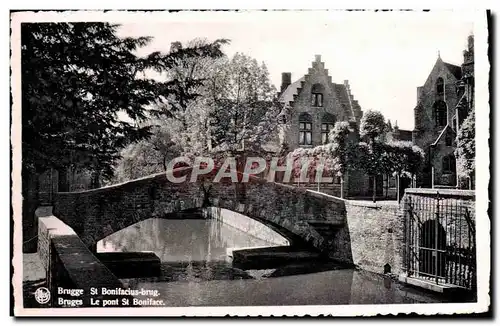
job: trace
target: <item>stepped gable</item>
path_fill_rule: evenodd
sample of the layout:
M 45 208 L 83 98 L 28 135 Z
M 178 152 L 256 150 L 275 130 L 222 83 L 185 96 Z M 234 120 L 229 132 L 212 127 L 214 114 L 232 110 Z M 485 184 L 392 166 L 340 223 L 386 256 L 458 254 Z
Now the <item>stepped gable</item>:
M 286 88 L 279 96 L 279 101 L 285 104 L 287 104 L 293 107 L 293 105 L 303 88 L 305 83 L 309 81 L 309 77 L 314 71 L 314 69 L 323 69 L 328 78 L 327 86 L 332 90 L 335 97 L 336 106 L 340 108 L 345 116 L 350 117 L 359 122 L 362 116 L 362 110 L 357 100 L 355 100 L 350 90 L 350 85 L 346 79 L 343 84 L 332 83 L 332 78 L 329 74 L 328 69 L 324 68 L 325 64 L 321 60 L 321 56 L 317 54 L 315 60 L 312 64 L 312 67 L 308 69 L 308 73 L 288 86 Z

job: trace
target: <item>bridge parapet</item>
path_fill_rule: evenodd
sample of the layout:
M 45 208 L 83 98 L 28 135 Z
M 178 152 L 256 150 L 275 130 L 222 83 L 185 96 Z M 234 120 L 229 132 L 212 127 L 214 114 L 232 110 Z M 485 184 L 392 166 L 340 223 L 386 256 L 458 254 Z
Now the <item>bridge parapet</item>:
M 54 214 L 73 228 L 87 246 L 92 246 L 103 238 L 140 221 L 152 218 L 176 218 L 176 213 L 208 207 L 219 207 L 238 212 L 269 226 L 294 242 L 308 245 L 320 250 L 327 248 L 332 239 L 326 239 L 310 224 L 323 221 L 339 228 L 345 225 L 346 215 L 344 200 L 336 197 L 288 185 L 271 182 L 251 176 L 248 183 L 231 182 L 227 179 L 223 179 L 219 182 L 212 182 L 208 179 L 200 179 L 196 182 L 175 183 L 170 181 L 164 172 L 124 183 L 87 191 L 67 193 L 58 193 L 55 198 Z M 182 168 L 173 170 L 177 177 L 190 174 L 191 168 Z

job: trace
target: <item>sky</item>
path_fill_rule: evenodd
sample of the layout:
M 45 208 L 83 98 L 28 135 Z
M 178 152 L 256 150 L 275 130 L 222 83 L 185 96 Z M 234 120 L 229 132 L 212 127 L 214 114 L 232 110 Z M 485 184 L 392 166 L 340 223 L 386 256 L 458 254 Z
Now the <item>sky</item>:
M 341 83 L 348 79 L 353 94 L 364 111 L 371 109 L 381 111 L 394 125 L 396 121 L 400 128 L 412 130 L 414 125 L 413 109 L 416 105 L 416 89 L 424 83 L 439 55 L 446 62 L 461 65 L 468 37 L 473 31 L 473 16 L 463 12 L 390 12 L 368 13 L 332 11 L 284 11 L 278 12 L 225 12 L 171 13 L 158 17 L 142 18 L 122 23 L 118 34 L 124 36 L 153 36 L 152 42 L 138 53 L 143 56 L 152 51 L 168 51 L 172 41 L 186 42 L 195 38 L 205 38 L 210 41 L 221 38 L 229 39 L 232 43 L 224 46 L 224 52 L 230 56 L 237 52 L 244 53 L 266 64 L 273 84 L 279 89 L 282 72 L 292 72 L 292 82 L 306 74 L 316 54 L 320 55 L 334 82 Z

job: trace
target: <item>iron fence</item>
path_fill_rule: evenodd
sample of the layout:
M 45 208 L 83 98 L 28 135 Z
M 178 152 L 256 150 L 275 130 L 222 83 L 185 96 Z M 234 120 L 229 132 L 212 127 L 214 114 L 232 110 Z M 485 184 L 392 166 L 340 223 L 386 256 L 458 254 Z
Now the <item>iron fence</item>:
M 437 192 L 429 194 L 407 194 L 404 198 L 404 207 L 405 225 L 404 240 L 405 244 L 404 251 L 404 267 L 408 276 L 427 280 L 440 284 L 449 284 L 469 289 L 475 288 L 476 283 L 475 211 L 471 205 L 475 203 L 455 196 L 441 195 Z

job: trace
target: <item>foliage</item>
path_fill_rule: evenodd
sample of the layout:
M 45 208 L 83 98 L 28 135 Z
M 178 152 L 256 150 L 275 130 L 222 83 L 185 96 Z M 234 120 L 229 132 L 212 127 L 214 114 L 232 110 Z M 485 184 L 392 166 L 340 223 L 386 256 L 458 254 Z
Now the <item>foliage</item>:
M 343 176 L 348 169 L 356 150 L 355 146 L 356 144 L 352 136 L 354 132 L 349 123 L 344 121 L 340 121 L 335 124 L 334 128 L 330 131 L 329 138 L 330 141 L 328 146 L 329 152 L 332 157 L 333 163 L 333 170 L 336 171 L 339 176 Z
M 296 178 L 297 180 L 302 177 L 305 178 L 306 182 L 316 182 L 317 173 L 320 172 L 323 177 L 330 177 L 335 174 L 334 165 L 335 163 L 331 154 L 331 145 L 328 144 L 315 147 L 316 148 L 298 148 L 288 154 L 287 158 L 292 160 L 292 178 Z M 302 171 L 305 165 L 307 161 L 307 169 L 303 175 Z
M 168 161 L 180 155 L 181 151 L 178 145 L 173 141 L 171 136 L 164 124 L 160 124 L 153 127 L 151 131 L 151 137 L 131 144 L 124 148 L 120 153 L 121 157 L 115 166 L 113 182 L 126 182 L 124 181 L 135 179 L 155 173 L 165 171 Z
M 94 23 L 58 23 L 22 24 L 22 42 L 23 160 L 24 167 L 33 172 L 42 171 L 50 167 L 60 168 L 77 167 L 95 171 L 107 177 L 112 175 L 114 162 L 119 158 L 121 149 L 130 143 L 144 139 L 151 135 L 151 126 L 137 124 L 147 118 L 146 108 L 157 99 L 160 94 L 176 99 L 180 102 L 189 100 L 193 96 L 192 84 L 182 84 L 178 80 L 161 82 L 144 77 L 149 70 L 164 71 L 169 69 L 179 61 L 189 57 L 221 55 L 219 41 L 200 48 L 183 49 L 169 54 L 154 52 L 145 57 L 135 55 L 136 50 L 147 45 L 150 37 L 128 38 L 119 38 L 116 34 L 118 26 L 98 22 Z
M 383 136 L 386 130 L 386 125 L 384 116 L 379 111 L 369 110 L 363 114 L 362 120 L 361 118 L 360 135 L 362 137 L 366 137 L 372 143 L 376 141 L 378 137 Z
M 459 129 L 457 145 L 455 152 L 457 158 L 458 170 L 457 172 L 462 176 L 470 176 L 474 173 L 475 169 L 475 157 L 476 153 L 475 142 L 475 114 L 473 110 L 464 121 Z
M 208 87 L 207 105 L 210 109 L 209 116 L 210 140 L 212 149 L 216 151 L 233 152 L 241 150 L 250 150 L 259 153 L 262 145 L 269 141 L 276 131 L 278 126 L 277 117 L 279 113 L 276 97 L 276 90 L 270 81 L 267 67 L 263 64 L 259 65 L 256 60 L 245 55 L 237 53 L 230 60 L 219 62 L 216 68 L 218 73 L 213 75 Z
M 423 167 L 425 156 L 424 151 L 419 147 L 414 145 L 410 142 L 406 141 L 392 141 L 384 144 L 385 157 L 387 157 L 386 163 L 383 169 L 388 174 L 408 175 L 409 176 L 416 174 Z
M 171 78 L 182 80 L 186 83 L 195 78 L 201 82 L 196 84 L 196 96 L 179 104 L 176 98 L 163 96 L 152 111 L 156 117 L 166 116 L 175 142 L 187 153 L 200 155 L 217 152 L 231 155 L 235 152 L 244 150 L 257 152 L 262 150 L 261 146 L 276 134 L 277 126 L 276 117 L 278 113 L 275 96 L 276 92 L 269 79 L 269 74 L 264 64 L 259 65 L 255 60 L 245 55 L 237 53 L 230 59 L 224 56 L 215 58 L 193 58 L 189 60 L 179 61 L 168 74 Z M 205 40 L 196 39 L 188 43 L 189 47 L 207 44 Z M 176 50 L 184 47 L 178 43 L 173 46 Z

